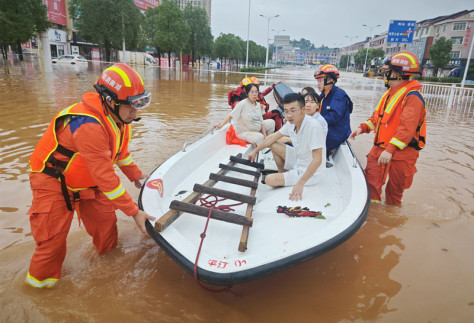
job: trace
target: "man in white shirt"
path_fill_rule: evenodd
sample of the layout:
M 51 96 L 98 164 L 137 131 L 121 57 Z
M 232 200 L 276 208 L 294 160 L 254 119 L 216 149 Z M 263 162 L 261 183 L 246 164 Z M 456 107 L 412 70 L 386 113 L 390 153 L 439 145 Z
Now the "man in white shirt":
M 285 117 L 287 122 L 280 130 L 266 137 L 264 141 L 248 155 L 248 160 L 255 161 L 257 153 L 261 150 L 270 146 L 276 163 L 278 168 L 278 173 L 270 174 L 264 178 L 264 183 L 272 187 L 283 186 L 294 186 L 289 198 L 293 201 L 297 201 L 302 200 L 302 194 L 305 185 L 315 185 L 321 177 L 321 173 L 325 170 L 325 164 L 321 162 L 326 154 L 326 147 L 325 145 L 326 137 L 319 122 L 310 116 L 306 115 L 304 107 L 305 103 L 303 96 L 298 93 L 293 93 L 285 96 L 283 100 Z M 294 147 L 292 147 L 277 141 L 284 136 L 289 136 Z

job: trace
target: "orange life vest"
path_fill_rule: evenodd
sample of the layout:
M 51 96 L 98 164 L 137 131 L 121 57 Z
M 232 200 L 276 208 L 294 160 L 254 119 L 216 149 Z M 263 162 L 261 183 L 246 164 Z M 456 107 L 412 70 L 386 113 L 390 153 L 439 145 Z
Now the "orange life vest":
M 73 116 L 88 116 L 97 120 L 105 129 L 109 135 L 111 152 L 111 161 L 119 166 L 126 165 L 126 160 L 120 155 L 128 151 L 128 146 L 131 134 L 131 124 L 125 124 L 122 133 L 110 114 L 105 115 L 98 95 L 92 94 L 87 97 L 87 105 L 83 103 L 77 103 L 63 110 L 56 115 L 51 122 L 39 142 L 30 158 L 30 166 L 31 172 L 42 172 L 57 178 L 61 181 L 64 181 L 68 189 L 72 191 L 79 191 L 97 186 L 88 171 L 81 154 L 68 149 L 59 145 L 57 135 L 57 130 L 61 127 L 65 128 L 68 124 Z M 57 160 L 52 156 L 53 152 L 57 152 L 69 158 L 68 162 L 62 162 Z
M 420 92 L 421 84 L 413 79 L 395 93 L 389 98 L 390 90 L 386 91 L 379 102 L 373 116 L 376 119 L 374 123 L 370 120 L 366 122 L 367 126 L 371 129 L 375 129 L 374 144 L 381 147 L 385 148 L 390 142 L 402 150 L 407 146 L 420 150 L 425 146 L 426 140 L 426 114 L 422 123 L 417 126 L 417 134 L 412 139 L 410 143 L 406 144 L 394 137 L 396 131 L 400 123 L 400 119 L 405 103 L 406 98 L 411 95 L 416 95 L 423 103 L 424 108 L 426 109 L 424 99 Z

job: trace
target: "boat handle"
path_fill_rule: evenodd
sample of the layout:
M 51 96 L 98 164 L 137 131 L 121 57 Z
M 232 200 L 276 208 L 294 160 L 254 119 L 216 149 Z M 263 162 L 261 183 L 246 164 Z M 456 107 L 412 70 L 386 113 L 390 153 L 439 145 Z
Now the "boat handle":
M 215 129 L 212 127 L 206 131 L 192 138 L 184 143 L 182 150 L 182 152 L 186 152 L 186 146 L 194 142 L 210 133 L 211 134 L 213 134 Z

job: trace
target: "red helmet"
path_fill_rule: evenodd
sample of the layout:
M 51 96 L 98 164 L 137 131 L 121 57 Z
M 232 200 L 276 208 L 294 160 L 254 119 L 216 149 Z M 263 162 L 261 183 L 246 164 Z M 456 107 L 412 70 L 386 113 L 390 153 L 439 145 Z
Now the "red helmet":
M 258 78 L 254 77 L 245 77 L 242 81 L 240 85 L 240 87 L 243 87 L 249 84 L 254 84 L 258 86 L 260 85 Z
M 420 74 L 420 64 L 418 59 L 416 55 L 411 52 L 407 51 L 403 51 L 393 54 L 389 59 L 384 62 L 383 68 L 392 70 L 399 73 L 403 75 L 409 75 Z
M 116 63 L 104 71 L 97 82 L 94 86 L 98 93 L 106 98 L 110 101 L 110 99 L 114 100 L 117 104 L 122 104 L 129 105 L 135 108 L 141 108 L 145 107 L 150 103 L 151 95 L 150 93 L 145 91 L 143 81 L 139 74 L 126 64 L 120 63 Z
M 332 77 L 335 80 L 340 77 L 340 75 L 338 69 L 334 66 L 330 64 L 327 64 L 322 66 L 317 70 L 315 71 L 314 75 L 315 79 L 316 79 L 328 76 Z

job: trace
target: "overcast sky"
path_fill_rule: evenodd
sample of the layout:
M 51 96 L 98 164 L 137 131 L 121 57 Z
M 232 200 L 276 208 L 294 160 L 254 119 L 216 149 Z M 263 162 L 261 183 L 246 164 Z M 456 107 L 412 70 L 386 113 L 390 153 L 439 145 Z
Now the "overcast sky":
M 361 25 L 382 25 L 377 28 L 373 28 L 373 34 L 378 34 L 388 30 L 390 20 L 412 20 L 419 21 L 444 15 L 452 14 L 464 10 L 474 10 L 474 1 L 470 0 L 328 0 L 251 0 L 250 17 L 250 39 L 261 45 L 266 46 L 267 20 L 259 15 L 270 16 L 280 15 L 270 20 L 270 37 L 272 43 L 273 37 L 279 30 L 279 35 L 289 35 L 291 40 L 304 38 L 309 40 L 318 47 L 324 44 L 329 47 L 342 47 L 369 37 L 370 29 Z M 220 33 L 232 33 L 247 41 L 247 32 L 249 0 L 212 0 L 212 13 L 211 30 L 216 39 Z M 356 37 L 352 42 L 344 36 Z

